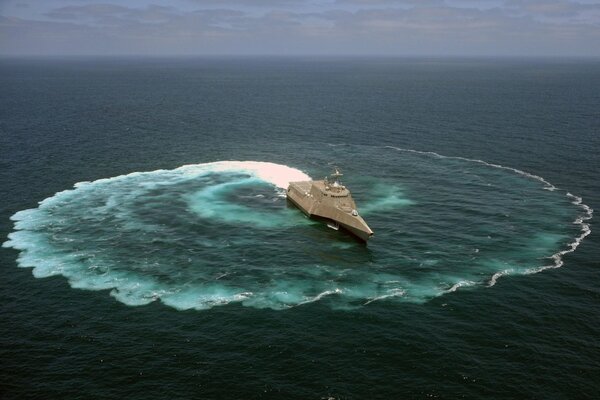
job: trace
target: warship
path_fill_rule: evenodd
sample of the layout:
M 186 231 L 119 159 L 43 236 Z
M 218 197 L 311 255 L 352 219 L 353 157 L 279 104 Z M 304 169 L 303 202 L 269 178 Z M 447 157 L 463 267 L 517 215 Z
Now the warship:
M 365 242 L 373 235 L 373 231 L 369 227 L 362 217 L 358 213 L 357 208 L 349 190 L 341 183 L 340 178 L 342 175 L 336 167 L 333 174 L 323 180 L 311 181 L 290 182 L 287 192 L 287 199 L 309 217 L 324 220 L 330 228 L 337 230 L 341 227 Z

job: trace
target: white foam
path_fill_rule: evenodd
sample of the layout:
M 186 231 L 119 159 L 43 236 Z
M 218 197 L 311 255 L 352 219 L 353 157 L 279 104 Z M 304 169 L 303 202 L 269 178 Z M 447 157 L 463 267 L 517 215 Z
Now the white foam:
M 447 156 L 434 152 L 428 152 L 402 148 L 391 146 L 386 146 L 386 148 L 391 148 L 399 151 L 415 153 L 420 154 L 431 155 L 439 158 L 450 159 L 454 159 L 477 163 L 496 168 L 511 171 L 515 173 L 538 181 L 544 184 L 544 188 L 548 190 L 553 191 L 558 188 L 540 176 L 523 171 L 515 168 L 504 166 L 499 164 L 489 163 L 485 161 L 478 159 L 472 159 L 463 157 L 455 156 Z
M 488 287 L 494 286 L 499 278 L 503 276 L 508 275 L 513 271 L 511 270 L 508 269 L 504 270 L 494 273 L 490 280 L 488 282 Z
M 97 260 L 89 261 L 95 255 L 59 252 L 52 244 L 70 242 L 71 237 L 43 236 L 47 226 L 62 223 L 53 211 L 77 201 L 95 202 L 92 208 L 86 211 L 86 216 L 100 223 L 107 213 L 135 231 L 155 232 L 155 227 L 142 220 L 132 220 L 125 205 L 134 202 L 153 188 L 201 179 L 202 184 L 185 186 L 198 188 L 193 199 L 200 201 L 201 215 L 211 216 L 217 207 L 223 207 L 222 198 L 211 198 L 211 190 L 217 190 L 224 184 L 211 182 L 212 173 L 232 173 L 238 184 L 260 180 L 271 184 L 280 196 L 285 196 L 285 189 L 291 181 L 311 180 L 309 176 L 297 169 L 273 163 L 252 161 L 223 161 L 214 163 L 187 165 L 176 169 L 134 173 L 90 182 L 78 182 L 74 189 L 62 191 L 41 202 L 39 208 L 21 211 L 12 216 L 16 231 L 11 233 L 3 246 L 22 250 L 18 262 L 20 267 L 33 267 L 34 277 L 45 277 L 59 274 L 66 277 L 72 287 L 90 290 L 111 290 L 110 294 L 123 303 L 134 306 L 148 304 L 158 300 L 166 305 L 179 309 L 206 309 L 235 302 L 259 308 L 285 309 L 302 304 L 317 302 L 328 296 L 338 295 L 335 302 L 341 297 L 355 305 L 366 305 L 376 301 L 402 297 L 404 301 L 424 302 L 428 299 L 466 287 L 483 283 L 444 275 L 427 286 L 393 274 L 385 274 L 380 270 L 337 269 L 316 267 L 303 270 L 300 278 L 292 278 L 289 268 L 284 268 L 267 286 L 254 285 L 254 280 L 238 281 L 236 275 L 227 271 L 213 272 L 206 276 L 208 283 L 187 283 L 167 284 L 154 277 L 133 271 L 121 271 Z M 580 197 L 566 193 L 571 202 L 583 210 L 573 223 L 581 227 L 583 233 L 563 250 L 549 257 L 552 261 L 552 265 L 526 270 L 525 274 L 563 266 L 562 256 L 575 250 L 581 242 L 591 231 L 588 222 L 594 211 L 582 202 Z M 253 226 L 285 226 L 295 221 L 286 214 L 280 216 L 236 208 L 229 208 L 225 212 L 215 213 L 229 216 L 237 223 L 246 221 Z M 491 167 L 505 169 L 543 183 L 546 190 L 559 190 L 541 177 L 507 167 L 459 157 L 445 157 L 436 153 L 404 150 L 444 158 L 453 158 L 484 164 Z M 408 204 L 398 189 L 384 200 L 393 208 Z M 505 269 L 493 274 L 487 285 L 493 286 L 500 277 L 512 273 L 524 273 L 511 269 Z M 332 243 L 333 247 L 352 248 L 349 243 Z M 349 277 L 358 283 L 344 281 L 342 289 L 334 286 L 338 284 Z M 435 265 L 437 260 L 423 260 L 423 265 Z M 491 271 L 507 268 L 506 264 L 487 269 Z M 205 244 L 213 247 L 222 245 L 215 241 Z M 202 189 L 205 182 L 210 182 L 207 189 Z M 237 283 L 238 287 L 227 286 Z
M 379 296 L 371 298 L 362 305 L 367 305 L 373 302 L 381 300 L 386 299 L 397 297 L 401 297 L 405 295 L 406 291 L 402 289 L 396 288 L 397 289 L 392 289 L 386 294 Z
M 448 293 L 450 293 L 454 292 L 460 288 L 463 287 L 468 287 L 476 285 L 476 282 L 465 280 L 455 283 L 451 288 L 450 288 L 443 292 Z
M 209 309 L 215 306 L 221 306 L 237 302 L 241 302 L 254 296 L 252 292 L 241 292 L 238 290 L 217 285 L 207 287 L 201 288 L 188 288 L 178 289 L 160 296 L 161 302 L 178 310 L 186 310 L 193 309 L 200 310 Z
M 529 269 L 525 272 L 528 274 L 533 274 L 549 269 L 559 268 L 564 265 L 563 256 L 566 254 L 574 252 L 581 243 L 591 232 L 590 225 L 586 221 L 590 220 L 593 216 L 593 209 L 582 202 L 582 198 L 567 192 L 566 196 L 573 200 L 572 204 L 576 205 L 584 210 L 584 214 L 580 215 L 572 224 L 579 225 L 582 233 L 567 245 L 568 248 L 553 254 L 549 258 L 553 260 L 553 264 Z
M 74 188 L 61 191 L 39 202 L 40 205 L 49 206 L 57 202 L 64 201 L 66 196 L 75 192 L 75 189 L 89 188 L 96 187 L 100 184 L 114 183 L 120 181 L 129 180 L 132 178 L 150 176 L 158 174 L 166 175 L 169 174 L 176 176 L 182 174 L 191 178 L 215 172 L 237 172 L 246 173 L 273 185 L 279 189 L 286 190 L 290 182 L 299 181 L 311 180 L 310 176 L 299 170 L 288 166 L 269 162 L 251 161 L 219 161 L 199 164 L 190 164 L 182 166 L 172 170 L 161 169 L 143 172 L 134 172 L 113 177 L 107 178 L 103 178 L 92 181 L 82 181 L 74 184 Z M 153 182 L 136 182 L 137 185 L 143 187 L 150 185 L 157 185 Z M 19 218 L 19 214 L 30 210 L 24 210 L 15 214 L 12 218 Z M 168 185 L 168 182 L 164 182 L 163 185 Z
M 323 297 L 335 294 L 339 294 L 344 292 L 343 291 L 342 289 L 337 288 L 333 290 L 327 290 L 318 294 L 318 295 L 309 298 L 297 304 L 298 305 L 306 304 L 318 301 L 322 299 Z
M 250 161 L 221 161 L 203 164 L 186 165 L 173 170 L 188 173 L 195 174 L 200 171 L 217 172 L 245 172 L 264 181 L 272 184 L 281 189 L 287 189 L 290 182 L 311 180 L 310 176 L 299 170 L 288 166 L 268 162 Z
M 112 270 L 106 273 L 98 273 L 100 266 L 81 263 L 79 253 L 67 254 L 54 248 L 42 231 L 48 225 L 65 223 L 53 217 L 53 208 L 60 209 L 76 201 L 104 199 L 104 205 L 88 210 L 88 217 L 93 216 L 97 209 L 109 214 L 125 224 L 137 224 L 131 229 L 142 230 L 141 223 L 130 220 L 120 205 L 144 195 L 145 191 L 161 186 L 176 184 L 210 174 L 228 172 L 244 174 L 273 185 L 277 190 L 277 196 L 284 195 L 290 181 L 302 181 L 311 179 L 308 175 L 295 168 L 268 162 L 248 161 L 220 161 L 211 163 L 186 165 L 173 170 L 162 169 L 146 172 L 135 172 L 113 177 L 75 183 L 72 189 L 60 191 L 38 203 L 38 208 L 16 212 L 11 218 L 14 222 L 15 231 L 9 234 L 2 247 L 11 247 L 21 251 L 18 257 L 18 266 L 33 268 L 33 276 L 40 278 L 63 274 L 68 280 L 71 287 L 89 290 L 111 290 L 110 295 L 127 305 L 144 305 L 157 300 L 179 309 L 195 308 L 201 309 L 219 305 L 248 300 L 253 297 L 252 292 L 239 290 L 217 285 L 205 289 L 174 290 L 156 281 L 151 277 Z M 68 242 L 74 240 L 67 237 L 63 238 L 52 233 L 48 236 L 55 242 Z M 288 300 L 292 303 L 300 301 L 299 295 L 293 293 Z M 119 191 L 118 196 L 109 192 L 115 188 Z M 226 277 L 225 273 L 218 276 L 216 280 Z M 100 213 L 99 220 L 103 220 L 105 215 Z M 274 218 L 272 213 L 267 217 Z
M 553 264 L 534 268 L 527 269 L 524 274 L 533 274 L 548 269 L 558 268 L 564 265 L 562 258 L 565 254 L 574 252 L 579 245 L 591 232 L 590 226 L 586 221 L 590 220 L 593 216 L 593 209 L 584 203 L 581 197 L 574 195 L 569 192 L 565 192 L 565 196 L 572 200 L 571 203 L 581 208 L 584 212 L 576 218 L 572 223 L 580 226 L 581 234 L 568 244 L 566 249 L 553 254 L 549 258 L 553 260 Z M 510 171 L 517 174 L 540 182 L 544 185 L 543 189 L 555 192 L 558 188 L 542 177 L 538 175 L 533 174 L 514 168 L 488 162 L 478 159 L 473 159 L 455 156 L 445 156 L 435 152 L 428 152 L 389 146 L 385 147 L 399 151 L 428 155 L 440 158 L 461 160 L 469 162 L 477 163 L 491 167 Z M 489 281 L 488 286 L 493 286 L 500 277 L 509 274 L 511 270 L 506 270 L 495 273 Z

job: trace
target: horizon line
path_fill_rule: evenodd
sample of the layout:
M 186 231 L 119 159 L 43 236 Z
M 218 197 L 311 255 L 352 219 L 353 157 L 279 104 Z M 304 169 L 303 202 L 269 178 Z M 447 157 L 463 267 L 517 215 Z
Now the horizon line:
M 58 58 L 73 59 L 89 59 L 93 58 L 114 59 L 118 58 L 123 59 L 174 59 L 229 58 L 320 58 L 327 59 L 340 58 L 371 59 L 573 59 L 600 60 L 600 55 L 528 55 L 516 54 L 512 55 L 508 54 L 489 55 L 465 54 L 400 54 L 396 55 L 388 54 L 331 54 L 309 53 L 287 54 L 263 53 L 250 54 L 240 53 L 232 53 L 222 54 L 218 53 L 208 54 L 4 54 L 0 53 L 0 59 L 54 59 Z

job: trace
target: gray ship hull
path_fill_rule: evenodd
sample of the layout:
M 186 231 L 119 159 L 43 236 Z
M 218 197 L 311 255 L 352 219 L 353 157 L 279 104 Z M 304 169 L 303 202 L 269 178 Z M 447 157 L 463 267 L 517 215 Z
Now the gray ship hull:
M 327 181 L 305 181 L 303 182 L 291 182 L 288 188 L 287 195 L 288 200 L 305 214 L 310 217 L 332 222 L 336 225 L 348 231 L 365 242 L 374 234 L 361 216 L 359 216 L 354 202 L 349 191 L 343 186 L 330 186 Z

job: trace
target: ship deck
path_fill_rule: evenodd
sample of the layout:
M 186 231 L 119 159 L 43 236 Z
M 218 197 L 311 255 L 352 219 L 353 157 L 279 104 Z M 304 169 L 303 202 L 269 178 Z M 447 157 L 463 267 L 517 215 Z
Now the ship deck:
M 290 182 L 290 186 L 294 186 L 296 189 L 302 193 L 305 193 L 310 192 L 313 182 L 311 181 L 303 181 L 299 182 Z

